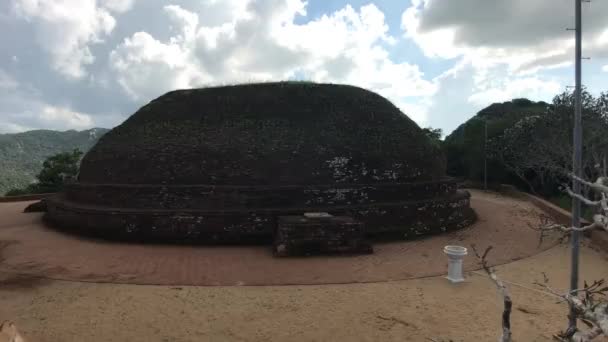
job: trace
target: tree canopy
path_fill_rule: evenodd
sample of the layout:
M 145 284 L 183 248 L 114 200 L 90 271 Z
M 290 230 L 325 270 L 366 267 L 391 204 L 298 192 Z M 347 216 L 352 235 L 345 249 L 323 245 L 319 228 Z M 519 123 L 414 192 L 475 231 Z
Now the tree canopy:
M 26 188 L 9 190 L 6 195 L 18 195 L 40 193 L 48 193 L 61 191 L 65 183 L 77 177 L 78 173 L 79 165 L 83 152 L 75 148 L 72 152 L 59 153 L 48 158 L 43 162 L 43 167 L 36 177 L 38 182 L 28 185 Z
M 534 102 L 524 99 L 518 99 L 500 104 L 494 104 L 481 111 L 446 138 L 444 146 L 447 156 L 449 174 L 466 179 L 480 181 L 483 177 L 483 160 L 487 155 L 488 165 L 488 179 L 493 182 L 514 183 L 526 186 L 532 192 L 537 192 L 547 196 L 554 195 L 559 192 L 560 184 L 566 181 L 572 162 L 572 127 L 574 108 L 574 93 L 564 92 L 555 96 L 551 104 L 543 102 Z M 583 137 L 583 169 L 585 179 L 596 179 L 600 172 L 605 172 L 608 147 L 608 139 L 605 134 L 608 128 L 608 93 L 603 93 L 596 97 L 584 89 L 582 93 Z M 484 127 L 487 123 L 487 145 L 484 145 Z

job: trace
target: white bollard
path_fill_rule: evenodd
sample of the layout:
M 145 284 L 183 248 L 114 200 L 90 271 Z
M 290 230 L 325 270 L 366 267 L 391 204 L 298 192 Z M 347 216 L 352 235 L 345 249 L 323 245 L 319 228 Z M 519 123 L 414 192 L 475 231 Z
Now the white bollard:
M 467 254 L 467 248 L 459 246 L 448 245 L 444 247 L 444 252 L 448 257 L 448 274 L 447 278 L 450 282 L 455 283 L 463 282 L 464 281 L 462 269 L 462 263 L 463 259 Z

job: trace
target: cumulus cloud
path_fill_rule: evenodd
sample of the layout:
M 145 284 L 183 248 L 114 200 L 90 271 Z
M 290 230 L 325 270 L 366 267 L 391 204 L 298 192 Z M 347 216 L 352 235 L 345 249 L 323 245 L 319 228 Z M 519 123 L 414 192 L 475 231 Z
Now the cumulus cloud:
M 519 0 L 495 2 L 479 0 L 446 1 L 432 0 L 413 0 L 412 5 L 402 15 L 402 26 L 406 36 L 416 42 L 428 57 L 452 58 L 464 56 L 486 67 L 499 64 L 507 64 L 513 73 L 530 73 L 545 68 L 564 66 L 571 63 L 574 45 L 573 33 L 565 29 L 574 25 L 573 4 L 569 1 Z M 586 53 L 592 55 L 605 55 L 608 48 L 601 38 L 608 28 L 605 21 L 605 15 L 608 11 L 608 2 L 602 1 L 583 5 L 585 22 L 584 33 Z
M 52 125 L 60 125 L 58 126 L 78 129 L 91 128 L 93 125 L 93 121 L 89 115 L 73 111 L 68 108 L 50 106 L 46 105 L 41 110 L 39 117 L 42 120 Z
M 431 95 L 436 88 L 434 83 L 426 79 L 418 66 L 405 62 L 393 62 L 386 48 L 396 43 L 396 39 L 388 34 L 389 29 L 382 11 L 372 4 L 356 9 L 349 5 L 339 10 L 302 24 L 297 24 L 295 18 L 306 15 L 306 3 L 299 0 L 248 1 L 245 6 L 237 6 L 235 1 L 213 2 L 221 13 L 225 6 L 235 9 L 230 15 L 211 24 L 201 19 L 201 13 L 175 5 L 164 6 L 164 12 L 172 20 L 173 33 L 169 39 L 161 40 L 146 32 L 138 32 L 125 39 L 110 55 L 110 64 L 120 85 L 133 99 L 147 100 L 157 96 L 170 89 L 215 84 L 278 80 L 301 78 L 322 82 L 349 83 L 374 90 L 389 98 L 404 110 L 413 109 L 418 111 L 412 115 L 423 121 L 425 116 L 424 109 L 411 98 Z
M 199 72 L 188 57 L 189 52 L 177 42 L 162 43 L 146 32 L 137 32 L 132 37 L 128 38 L 116 49 L 110 54 L 110 63 L 116 74 L 116 80 L 131 97 L 136 100 L 145 100 L 158 95 L 163 91 L 179 88 L 189 88 Z
M 32 128 L 23 126 L 13 123 L 0 121 L 0 134 L 13 133 L 17 133 L 26 131 L 31 130 L 31 129 Z
M 434 79 L 437 85 L 437 92 L 428 99 L 428 124 L 433 127 L 440 127 L 448 134 L 483 108 L 497 102 L 509 101 L 515 98 L 527 98 L 537 101 L 543 100 L 549 102 L 558 93 L 563 90 L 563 85 L 559 80 L 533 75 L 520 76 L 511 74 L 506 66 L 486 70 L 481 74 L 470 60 L 462 59 L 452 67 Z
M 10 133 L 40 128 L 65 130 L 66 129 L 87 129 L 95 126 L 95 121 L 91 115 L 73 110 L 69 105 L 56 105 L 46 102 L 38 90 L 30 85 L 26 84 L 20 84 L 8 73 L 0 68 L 0 133 Z
M 558 91 L 558 87 L 571 83 L 572 72 L 564 68 L 573 62 L 573 33 L 565 30 L 574 23 L 571 0 L 518 0 L 493 2 L 481 0 L 411 0 L 390 8 L 402 14 L 400 19 L 380 10 L 373 0 L 364 6 L 351 6 L 344 0 L 341 8 L 319 13 L 326 1 L 314 11 L 302 0 L 54 0 L 8 0 L 0 3 L 0 32 L 0 45 L 8 47 L 5 55 L 0 56 L 0 96 L 0 131 L 45 127 L 62 129 L 98 125 L 110 127 L 117 124 L 147 101 L 173 89 L 246 82 L 297 79 L 358 85 L 384 95 L 420 124 L 444 128 L 447 133 L 487 104 L 516 97 L 548 100 Z M 584 3 L 584 55 L 593 58 L 585 67 L 587 84 L 595 92 L 606 83 L 596 71 L 608 71 L 608 25 L 605 20 L 608 1 Z
M 460 121 L 474 113 L 451 113 L 435 102 L 444 100 L 446 95 L 455 104 L 453 108 L 479 109 L 494 102 L 506 101 L 516 97 L 525 97 L 537 100 L 546 100 L 551 98 L 570 82 L 569 75 L 556 78 L 546 71 L 572 66 L 574 57 L 574 33 L 565 29 L 574 26 L 574 4 L 570 1 L 519 0 L 505 1 L 464 0 L 460 1 L 430 0 L 412 0 L 411 5 L 402 13 L 401 24 L 405 38 L 415 43 L 427 58 L 454 61 L 453 68 L 436 79 L 438 90 L 432 99 L 431 112 L 444 114 L 452 129 L 457 124 L 451 117 L 458 117 Z M 608 57 L 608 25 L 605 19 L 608 12 L 608 1 L 583 3 L 584 31 L 584 55 L 601 60 Z M 458 98 L 445 93 L 449 88 L 452 94 L 458 94 Z M 457 79 L 462 82 L 459 87 L 455 83 Z M 435 116 L 430 122 L 438 122 Z
M 132 8 L 133 5 L 135 0 L 101 0 L 100 3 L 101 3 L 101 7 L 104 7 L 112 11 L 120 13 L 125 12 Z
M 7 73 L 4 71 L 0 69 L 0 90 L 12 90 L 17 88 L 18 84 L 16 80 Z
M 102 42 L 104 38 L 110 34 L 116 25 L 112 12 L 124 12 L 132 6 L 132 0 L 108 0 L 102 1 L 98 5 L 96 0 L 75 0 L 53 1 L 25 0 L 11 0 L 14 12 L 21 18 L 31 23 L 34 28 L 37 42 L 50 56 L 54 69 L 69 78 L 80 79 L 86 75 L 85 66 L 93 63 L 96 59 L 91 52 L 90 45 Z
M 500 79 L 497 85 L 486 87 L 481 91 L 475 93 L 468 98 L 468 101 L 479 106 L 486 106 L 495 102 L 502 102 L 517 98 L 547 99 L 555 95 L 560 91 L 561 85 L 555 81 L 542 80 L 536 77 L 511 78 L 508 77 Z

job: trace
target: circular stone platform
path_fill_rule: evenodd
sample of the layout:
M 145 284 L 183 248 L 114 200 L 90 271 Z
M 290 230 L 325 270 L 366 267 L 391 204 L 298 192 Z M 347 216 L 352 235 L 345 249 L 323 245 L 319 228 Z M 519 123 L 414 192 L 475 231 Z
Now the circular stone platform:
M 170 285 L 271 285 L 349 283 L 398 280 L 445 274 L 447 261 L 442 252 L 443 246 L 450 244 L 469 246 L 474 243 L 482 249 L 489 245 L 495 246 L 489 258 L 492 264 L 501 264 L 533 255 L 556 244 L 556 239 L 549 237 L 539 247 L 537 232 L 530 229 L 527 224 L 539 224 L 538 216 L 542 211 L 527 201 L 472 190 L 472 206 L 478 215 L 478 222 L 462 230 L 412 241 L 375 243 L 373 255 L 341 257 L 274 258 L 269 246 L 188 246 L 115 243 L 85 239 L 46 228 L 42 222 L 40 214 L 24 214 L 20 212 L 28 203 L 0 203 L 0 215 L 4 218 L 0 228 L 0 271 L 57 279 L 80 281 Z M 469 255 L 464 262 L 467 269 L 478 269 L 475 258 Z
M 445 176 L 445 159 L 438 146 L 430 140 L 418 126 L 389 101 L 378 94 L 353 86 L 296 82 L 280 82 L 172 91 L 145 105 L 123 123 L 106 134 L 83 158 L 77 183 L 67 186 L 63 194 L 48 199 L 48 219 L 59 227 L 124 240 L 131 239 L 208 241 L 227 240 L 238 242 L 251 238 L 270 240 L 276 228 L 277 216 L 300 215 L 306 212 L 328 212 L 335 215 L 347 215 L 363 222 L 367 233 L 398 233 L 402 236 L 410 237 L 459 229 L 474 221 L 467 192 L 457 190 L 455 182 Z

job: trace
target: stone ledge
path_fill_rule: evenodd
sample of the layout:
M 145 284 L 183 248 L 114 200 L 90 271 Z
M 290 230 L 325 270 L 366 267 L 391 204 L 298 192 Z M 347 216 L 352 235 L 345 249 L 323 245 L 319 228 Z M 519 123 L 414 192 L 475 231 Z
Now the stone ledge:
M 368 234 L 397 234 L 402 239 L 459 229 L 475 221 L 475 216 L 469 205 L 470 194 L 459 191 L 453 195 L 430 200 L 374 204 L 370 205 L 325 207 L 321 210 L 306 208 L 252 208 L 248 210 L 228 210 L 220 211 L 198 210 L 142 210 L 86 206 L 66 201 L 59 195 L 48 199 L 48 211 L 45 218 L 59 228 L 73 231 L 80 234 L 91 234 L 109 238 L 128 239 L 148 239 L 207 240 L 211 241 L 240 239 L 247 236 L 271 238 L 276 228 L 277 216 L 301 215 L 305 212 L 316 211 L 325 211 L 338 216 L 351 216 L 365 224 Z
M 362 204 L 372 204 L 378 202 L 395 202 L 413 199 L 421 200 L 442 197 L 456 192 L 456 184 L 453 179 L 445 178 L 440 180 L 405 183 L 333 184 L 315 184 L 304 186 L 222 186 L 194 184 L 189 185 L 127 184 L 99 184 L 77 183 L 66 186 L 65 196 L 68 200 L 89 205 L 109 206 L 125 208 L 170 209 L 178 209 L 199 208 L 209 210 L 220 210 L 243 209 L 255 207 L 305 207 Z
M 274 241 L 274 254 L 279 257 L 324 254 L 368 254 L 373 252 L 371 244 L 365 240 L 365 229 L 363 223 L 347 216 L 333 216 L 318 218 L 308 218 L 304 216 L 279 216 Z
M 55 195 L 55 193 L 45 193 L 43 194 L 19 195 L 20 196 L 8 196 L 0 197 L 0 203 L 16 202 L 27 201 L 39 200 L 44 199 L 50 196 Z

